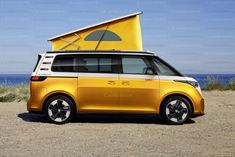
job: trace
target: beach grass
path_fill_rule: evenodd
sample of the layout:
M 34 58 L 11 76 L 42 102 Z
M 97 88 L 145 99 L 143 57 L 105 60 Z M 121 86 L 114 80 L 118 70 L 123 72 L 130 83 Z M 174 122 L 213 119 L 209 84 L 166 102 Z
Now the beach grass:
M 1 84 L 0 87 L 0 102 L 26 102 L 28 100 L 29 96 L 29 88 L 28 84 L 8 85 L 10 84 Z
M 202 87 L 202 90 L 208 90 L 206 91 L 215 90 L 235 90 L 235 78 L 230 79 L 228 84 L 227 85 L 221 84 L 218 78 L 212 77 L 207 77 L 206 84 L 206 85 Z
M 235 78 L 231 79 L 230 79 L 228 86 L 228 89 L 233 90 L 235 90 Z
M 220 83 L 218 78 L 212 77 L 207 77 L 206 83 L 205 86 L 202 87 L 202 90 L 223 90 L 227 89 L 225 85 L 223 85 Z

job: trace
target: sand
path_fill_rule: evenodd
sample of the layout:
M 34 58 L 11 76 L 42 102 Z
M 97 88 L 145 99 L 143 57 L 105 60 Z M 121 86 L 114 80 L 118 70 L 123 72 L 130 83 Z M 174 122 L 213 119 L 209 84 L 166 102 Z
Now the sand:
M 202 156 L 213 156 L 217 157 L 222 156 L 235 156 L 235 91 L 213 91 L 211 92 L 203 92 L 206 100 L 206 115 L 198 118 L 192 119 L 186 124 L 178 126 L 166 125 L 157 117 L 153 115 L 146 116 L 130 115 L 79 115 L 74 122 L 63 125 L 56 125 L 48 123 L 45 116 L 30 114 L 27 113 L 25 103 L 0 103 L 0 156 L 58 156 L 113 156 L 132 157 L 136 156 L 145 157 L 151 156 L 174 157 L 191 156 L 195 157 Z

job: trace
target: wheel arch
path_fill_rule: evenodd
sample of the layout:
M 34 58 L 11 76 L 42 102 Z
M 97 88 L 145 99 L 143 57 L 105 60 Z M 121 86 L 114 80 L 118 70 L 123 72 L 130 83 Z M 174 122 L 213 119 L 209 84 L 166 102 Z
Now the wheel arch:
M 61 92 L 57 92 L 55 93 L 51 93 L 47 95 L 42 104 L 42 112 L 46 111 L 45 110 L 46 102 L 51 98 L 55 96 L 60 95 L 64 96 L 68 98 L 73 102 L 75 109 L 76 113 L 77 111 L 77 106 L 76 102 L 72 96 L 67 93 Z
M 160 105 L 159 110 L 159 114 L 161 114 L 162 108 L 163 105 L 165 101 L 169 98 L 173 96 L 180 96 L 186 99 L 186 101 L 187 99 L 190 104 L 192 109 L 192 111 L 191 116 L 194 112 L 194 106 L 192 100 L 187 96 L 183 94 L 175 93 L 171 93 L 173 94 L 170 94 L 164 97 L 161 102 Z

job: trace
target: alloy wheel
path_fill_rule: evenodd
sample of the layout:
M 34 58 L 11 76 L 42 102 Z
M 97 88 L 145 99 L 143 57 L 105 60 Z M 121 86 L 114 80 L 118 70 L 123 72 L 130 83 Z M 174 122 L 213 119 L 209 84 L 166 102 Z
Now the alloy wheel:
M 51 120 L 55 121 L 56 122 L 61 122 L 66 121 L 69 117 L 71 113 L 71 109 L 68 103 L 65 101 L 61 99 L 57 99 L 53 101 L 49 104 L 48 109 L 48 114 Z
M 183 121 L 187 118 L 189 112 L 188 109 L 187 105 L 182 101 L 180 100 L 173 100 L 169 102 L 166 106 L 166 111 L 165 109 L 166 115 L 167 117 L 170 121 L 179 123 Z

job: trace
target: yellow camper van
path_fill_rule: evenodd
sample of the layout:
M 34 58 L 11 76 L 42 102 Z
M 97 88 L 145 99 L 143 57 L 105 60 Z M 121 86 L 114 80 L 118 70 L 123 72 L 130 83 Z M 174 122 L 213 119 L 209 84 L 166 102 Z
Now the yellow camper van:
M 139 51 L 83 51 L 52 51 L 39 55 L 38 61 L 31 78 L 30 85 L 30 98 L 27 104 L 27 108 L 29 112 L 34 112 L 45 113 L 51 122 L 59 124 L 65 123 L 70 121 L 75 117 L 76 113 L 130 113 L 153 114 L 159 114 L 168 124 L 182 124 L 192 116 L 204 114 L 204 100 L 202 96 L 199 84 L 192 78 L 186 77 L 160 58 L 149 52 Z
M 48 40 L 52 42 L 52 51 L 39 55 L 38 61 L 32 74 L 30 85 L 30 97 L 27 106 L 29 112 L 45 113 L 51 122 L 59 124 L 65 123 L 70 121 L 75 117 L 76 113 L 84 113 L 88 112 L 101 113 L 130 113 L 153 114 L 160 114 L 165 121 L 170 124 L 182 124 L 192 116 L 204 114 L 204 100 L 201 93 L 200 87 L 196 80 L 184 76 L 167 63 L 150 52 L 146 52 L 142 50 L 142 41 L 140 24 L 139 19 L 140 12 L 138 12 L 72 31 L 53 37 Z

